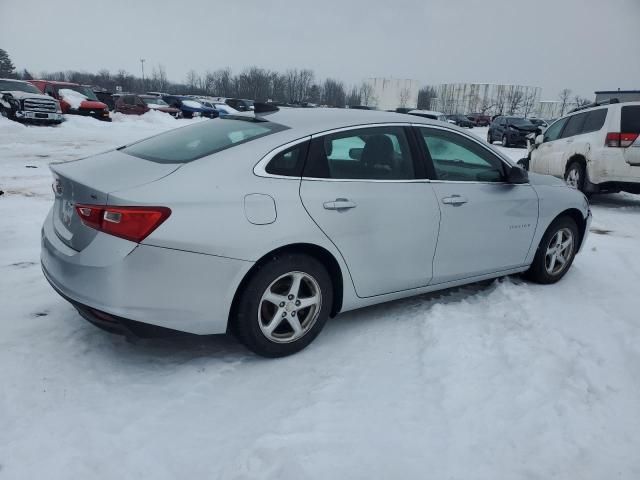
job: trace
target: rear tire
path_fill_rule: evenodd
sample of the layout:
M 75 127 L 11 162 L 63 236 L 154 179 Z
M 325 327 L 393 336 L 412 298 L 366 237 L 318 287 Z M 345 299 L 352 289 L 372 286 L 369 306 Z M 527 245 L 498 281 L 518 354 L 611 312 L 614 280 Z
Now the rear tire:
M 577 251 L 579 236 L 578 228 L 575 221 L 570 216 L 561 216 L 554 220 L 548 228 L 541 240 L 530 268 L 525 273 L 525 277 L 537 283 L 546 284 L 556 283 L 565 275 L 571 266 Z
M 290 355 L 301 350 L 311 343 L 324 327 L 332 307 L 333 297 L 332 283 L 326 268 L 315 258 L 307 255 L 291 253 L 284 253 L 275 256 L 271 261 L 259 267 L 244 286 L 237 298 L 234 315 L 231 320 L 231 330 L 244 345 L 256 354 L 266 357 L 280 357 Z
M 586 177 L 585 169 L 583 164 L 577 161 L 573 161 L 568 167 L 565 173 L 565 181 L 569 186 L 578 190 L 584 193 L 584 189 Z

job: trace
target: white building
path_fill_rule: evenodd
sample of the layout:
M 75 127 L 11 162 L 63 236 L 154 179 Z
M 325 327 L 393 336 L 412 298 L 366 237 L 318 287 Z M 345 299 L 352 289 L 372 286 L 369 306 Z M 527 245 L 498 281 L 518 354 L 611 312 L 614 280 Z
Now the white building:
M 419 81 L 410 79 L 378 78 L 370 78 L 363 81 L 368 88 L 369 92 L 363 92 L 362 99 L 363 105 L 375 107 L 381 110 L 391 110 L 399 107 L 410 108 L 416 108 L 419 88 Z
M 534 112 L 535 108 L 539 101 L 541 93 L 541 88 L 532 86 L 482 83 L 455 83 L 451 84 L 443 84 L 436 87 L 437 98 L 431 108 L 447 114 L 457 114 L 480 113 L 491 115 L 502 114 L 531 116 Z

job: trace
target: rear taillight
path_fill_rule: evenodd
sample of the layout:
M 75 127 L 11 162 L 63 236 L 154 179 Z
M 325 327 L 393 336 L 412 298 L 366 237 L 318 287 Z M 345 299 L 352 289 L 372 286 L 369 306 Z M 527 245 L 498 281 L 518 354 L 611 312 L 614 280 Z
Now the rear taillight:
M 171 209 L 164 207 L 157 207 L 139 206 L 131 207 L 90 205 L 76 204 L 75 209 L 84 224 L 99 231 L 139 243 L 149 235 L 171 215 Z
M 637 139 L 639 135 L 638 133 L 621 133 L 611 132 L 606 135 L 605 145 L 608 147 L 612 147 L 625 148 L 631 146 Z

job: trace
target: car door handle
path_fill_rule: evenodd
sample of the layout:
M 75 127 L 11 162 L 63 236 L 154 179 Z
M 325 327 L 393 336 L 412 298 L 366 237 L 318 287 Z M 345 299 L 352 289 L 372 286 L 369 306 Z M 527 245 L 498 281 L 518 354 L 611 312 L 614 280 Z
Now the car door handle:
M 572 139 L 568 139 L 567 138 L 566 143 L 573 143 L 574 140 Z
M 453 195 L 451 196 L 442 198 L 442 203 L 457 206 L 464 204 L 468 202 L 468 198 L 458 195 Z
M 339 198 L 333 201 L 323 203 L 323 207 L 328 210 L 345 210 L 354 208 L 358 205 L 356 203 L 343 198 Z

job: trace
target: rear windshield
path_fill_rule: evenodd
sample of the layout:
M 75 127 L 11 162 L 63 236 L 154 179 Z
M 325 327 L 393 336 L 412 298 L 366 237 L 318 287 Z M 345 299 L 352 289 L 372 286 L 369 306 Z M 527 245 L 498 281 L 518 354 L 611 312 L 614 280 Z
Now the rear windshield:
M 623 106 L 621 114 L 621 129 L 622 133 L 640 133 L 640 106 Z
M 130 155 L 159 163 L 186 163 L 226 149 L 289 128 L 282 125 L 260 119 L 249 118 L 245 119 L 231 118 L 227 117 L 211 120 L 206 120 L 190 126 L 176 129 L 136 143 L 123 148 L 121 151 Z

